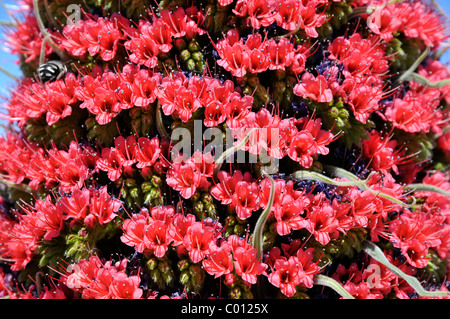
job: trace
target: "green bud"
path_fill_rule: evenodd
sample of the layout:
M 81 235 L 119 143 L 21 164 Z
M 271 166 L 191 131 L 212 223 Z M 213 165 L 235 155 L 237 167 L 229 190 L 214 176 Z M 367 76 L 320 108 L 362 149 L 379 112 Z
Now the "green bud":
M 202 288 L 204 283 L 205 277 L 205 272 L 201 267 L 199 264 L 194 264 L 189 267 L 189 272 L 191 275 L 190 282 L 194 291 L 200 291 Z
M 199 52 L 193 52 L 191 55 L 191 56 L 194 60 L 195 61 L 203 61 L 203 53 Z
M 185 270 L 183 271 L 182 271 L 180 275 L 179 280 L 181 284 L 186 285 L 190 282 L 190 277 L 191 275 L 189 274 L 189 270 Z
M 153 282 L 155 283 L 161 288 L 165 287 L 165 282 L 160 271 L 157 269 L 155 269 L 151 271 L 150 276 Z
M 187 259 L 181 259 L 177 264 L 177 266 L 180 271 L 184 271 L 188 269 L 190 264 L 189 260 Z
M 133 187 L 135 188 L 130 189 L 129 193 L 132 198 L 134 199 L 138 199 L 140 196 L 140 192 L 138 188 L 137 187 Z
M 198 201 L 194 203 L 194 210 L 197 216 L 199 214 L 201 215 L 203 211 L 204 206 L 203 203 L 204 202 Z
M 200 72 L 204 71 L 205 65 L 203 61 L 197 61 L 195 64 L 195 70 Z
M 242 224 L 236 224 L 233 229 L 234 233 L 240 236 L 242 236 L 245 232 L 245 226 Z
M 229 295 L 231 299 L 240 299 L 242 295 L 242 291 L 240 287 L 238 286 L 234 286 L 236 287 L 232 287 L 229 292 Z
M 197 41 L 195 40 L 191 41 L 188 45 L 188 49 L 192 54 L 192 52 L 196 52 L 200 50 L 201 50 L 201 49 Z
M 148 181 L 141 184 L 141 189 L 143 193 L 145 193 L 150 192 L 153 188 L 154 186 L 152 182 Z
M 191 58 L 191 53 L 186 49 L 180 52 L 180 56 L 181 60 L 186 62 L 188 60 Z
M 154 187 L 158 187 L 162 185 L 162 181 L 161 177 L 154 175 L 151 179 L 151 183 L 152 183 Z
M 193 71 L 195 69 L 196 63 L 193 59 L 188 59 L 186 62 L 186 66 L 188 70 Z
M 158 264 L 158 262 L 156 258 L 150 258 L 147 262 L 146 264 L 148 269 L 151 270 L 153 270 L 157 268 Z

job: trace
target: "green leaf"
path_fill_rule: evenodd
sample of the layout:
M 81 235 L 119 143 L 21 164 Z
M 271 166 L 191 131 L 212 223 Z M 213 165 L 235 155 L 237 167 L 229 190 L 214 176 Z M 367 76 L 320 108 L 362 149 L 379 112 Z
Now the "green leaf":
M 328 287 L 332 289 L 336 292 L 343 297 L 347 299 L 355 299 L 339 282 L 330 277 L 319 274 L 318 274 L 314 276 L 314 284 L 318 285 L 322 285 Z
M 393 273 L 399 277 L 405 280 L 420 296 L 429 297 L 450 296 L 450 292 L 444 291 L 428 291 L 423 288 L 417 278 L 406 274 L 398 268 L 390 263 L 385 256 L 383 252 L 378 246 L 371 242 L 363 242 L 364 251 L 374 259 L 381 263 L 386 267 Z

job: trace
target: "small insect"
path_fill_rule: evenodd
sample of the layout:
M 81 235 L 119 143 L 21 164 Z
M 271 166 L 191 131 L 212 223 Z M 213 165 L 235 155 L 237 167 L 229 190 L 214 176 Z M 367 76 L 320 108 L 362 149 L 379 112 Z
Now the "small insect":
M 55 60 L 41 64 L 43 65 L 40 65 L 37 71 L 39 78 L 41 82 L 52 82 L 62 78 L 67 72 L 67 68 L 65 64 L 64 65 L 61 61 Z

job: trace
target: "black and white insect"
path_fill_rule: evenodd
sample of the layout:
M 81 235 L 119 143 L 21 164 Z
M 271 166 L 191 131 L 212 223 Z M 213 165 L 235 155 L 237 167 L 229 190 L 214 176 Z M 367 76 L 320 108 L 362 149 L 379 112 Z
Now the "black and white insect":
M 63 62 L 56 60 L 54 60 L 41 64 L 37 70 L 38 76 L 41 82 L 52 82 L 62 78 L 67 72 L 67 68 L 65 64 Z

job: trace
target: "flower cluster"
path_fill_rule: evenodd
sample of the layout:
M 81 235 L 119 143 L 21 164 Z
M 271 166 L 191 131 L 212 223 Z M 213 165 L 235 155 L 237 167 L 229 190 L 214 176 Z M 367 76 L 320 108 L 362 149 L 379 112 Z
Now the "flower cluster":
M 6 133 L 0 139 L 0 297 L 49 299 L 72 298 L 98 299 L 211 298 L 448 298 L 450 227 L 450 132 L 448 125 L 450 94 L 450 69 L 438 60 L 447 28 L 440 13 L 424 1 L 346 0 L 291 0 L 147 1 L 127 0 L 122 11 L 117 1 L 83 1 L 78 20 L 65 24 L 59 14 L 69 0 L 22 2 L 20 18 L 7 31 L 6 41 L 12 53 L 18 54 L 24 74 L 5 98 Z M 49 77 L 36 76 L 44 70 Z

